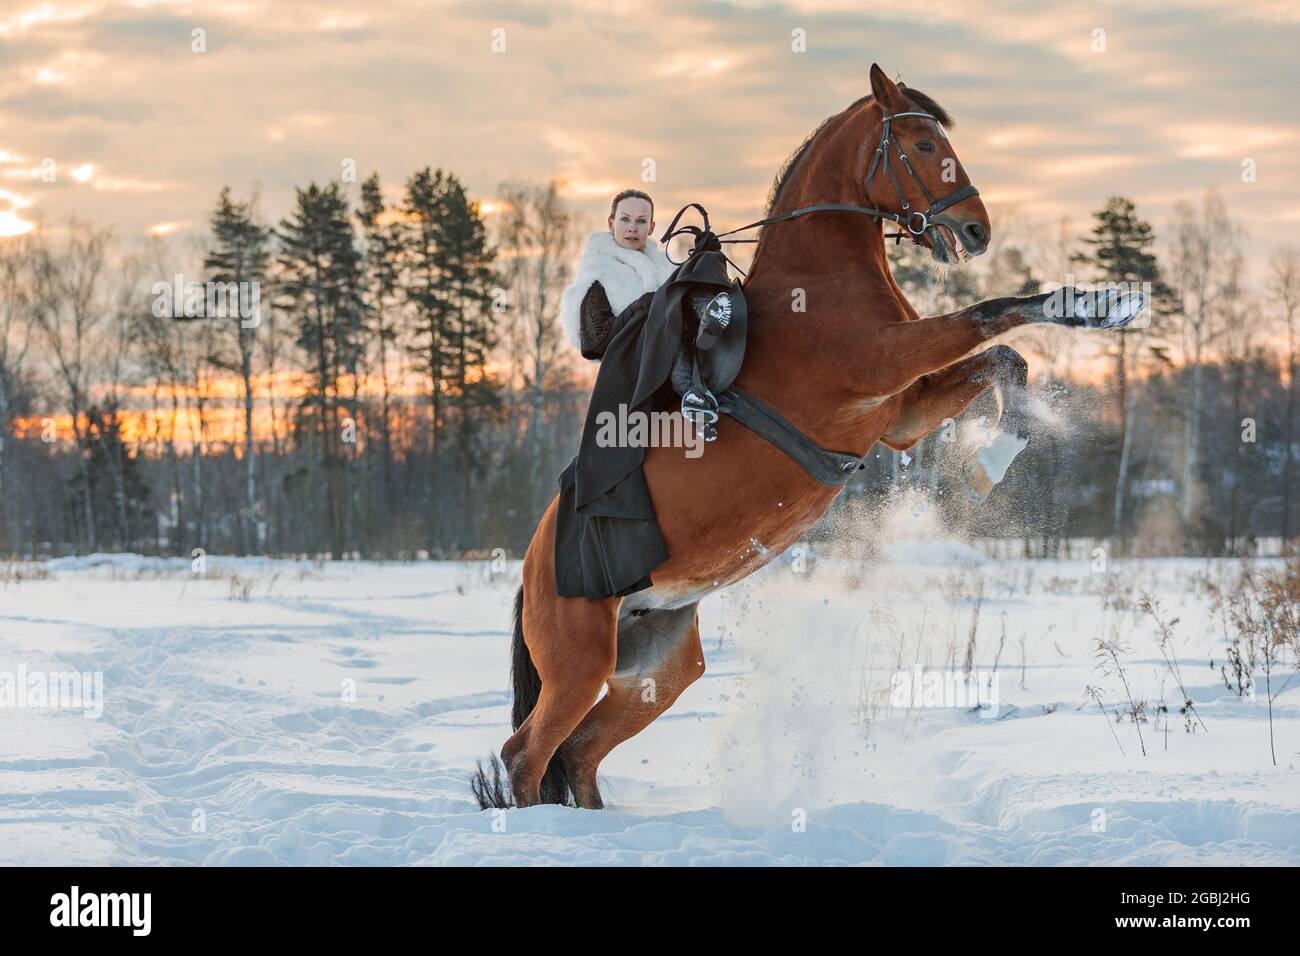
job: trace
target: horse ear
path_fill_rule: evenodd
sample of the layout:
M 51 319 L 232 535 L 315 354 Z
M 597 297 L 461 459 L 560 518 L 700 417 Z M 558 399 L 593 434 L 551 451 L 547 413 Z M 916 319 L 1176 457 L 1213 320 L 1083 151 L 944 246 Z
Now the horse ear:
M 873 97 L 890 113 L 906 111 L 907 104 L 897 85 L 891 80 L 877 64 L 873 63 L 869 72 Z

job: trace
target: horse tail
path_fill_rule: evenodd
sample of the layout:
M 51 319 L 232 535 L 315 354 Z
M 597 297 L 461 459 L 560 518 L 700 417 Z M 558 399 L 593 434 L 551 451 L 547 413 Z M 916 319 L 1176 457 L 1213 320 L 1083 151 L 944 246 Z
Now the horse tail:
M 541 680 L 524 639 L 522 619 L 524 599 L 524 592 L 522 584 L 516 593 L 513 612 L 513 635 L 511 651 L 511 666 L 512 700 L 511 722 L 512 730 L 517 731 L 535 707 L 541 692 Z
M 513 632 L 511 658 L 512 705 L 511 714 L 512 730 L 517 731 L 535 707 L 540 696 L 542 683 L 524 639 L 522 619 L 524 599 L 524 592 L 522 584 L 516 593 L 513 611 Z M 497 755 L 491 755 L 487 771 L 479 764 L 471 780 L 471 789 L 481 809 L 510 807 L 514 805 L 503 782 L 504 769 Z M 557 753 L 550 761 L 540 783 L 540 798 L 542 803 L 572 805 L 568 776 L 561 759 Z

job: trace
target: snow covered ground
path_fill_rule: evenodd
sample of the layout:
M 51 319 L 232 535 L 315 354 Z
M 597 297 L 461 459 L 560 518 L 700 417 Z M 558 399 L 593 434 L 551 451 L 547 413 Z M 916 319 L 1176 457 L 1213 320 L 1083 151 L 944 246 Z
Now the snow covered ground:
M 518 565 L 335 563 L 210 558 L 202 576 L 186 562 L 102 555 L 0 569 L 0 678 L 62 671 L 103 675 L 102 708 L 0 705 L 0 864 L 380 864 L 583 863 L 645 864 L 1296 864 L 1300 859 L 1300 681 L 1290 664 L 1276 672 L 1273 720 L 1278 766 L 1270 758 L 1268 710 L 1262 685 L 1253 702 L 1229 692 L 1209 661 L 1224 661 L 1223 631 L 1194 585 L 1194 574 L 1225 575 L 1229 562 L 1178 560 L 1109 563 L 988 561 L 959 546 L 920 541 L 893 548 L 883 563 L 809 558 L 795 549 L 744 583 L 701 605 L 708 672 L 652 727 L 618 749 L 603 766 L 604 813 L 556 807 L 479 813 L 469 797 L 468 771 L 508 736 L 508 627 Z M 892 675 L 927 668 L 963 672 L 977 602 L 972 669 L 998 707 L 902 706 Z M 1155 625 L 1130 602 L 1144 589 L 1157 597 L 1173 629 L 1181 673 L 1205 727 L 1186 732 L 1179 692 L 1159 650 Z M 1149 715 L 1163 699 L 1173 718 L 1115 722 L 1128 702 L 1120 680 L 1097 669 L 1097 636 L 1120 636 L 1127 681 Z M 1108 716 L 1083 691 L 1099 686 Z

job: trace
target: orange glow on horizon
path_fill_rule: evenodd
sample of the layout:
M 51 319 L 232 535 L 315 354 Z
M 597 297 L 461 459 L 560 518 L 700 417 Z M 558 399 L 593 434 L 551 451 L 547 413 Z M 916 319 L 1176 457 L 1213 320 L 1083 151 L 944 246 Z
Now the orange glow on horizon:
M 186 452 L 196 445 L 230 447 L 238 458 L 242 456 L 245 439 L 245 416 L 243 380 L 235 374 L 203 379 L 198 383 L 176 386 L 135 385 L 117 389 L 123 405 L 115 415 L 125 444 L 134 445 L 174 443 Z M 313 394 L 309 375 L 295 371 L 254 375 L 250 381 L 254 398 L 252 418 L 254 444 L 262 448 L 290 439 L 296 407 Z M 426 432 L 431 388 L 427 376 L 408 368 L 404 376 L 390 375 L 388 390 L 390 405 L 390 430 L 400 445 L 407 445 Z M 11 431 L 18 440 L 40 438 L 52 428 L 55 443 L 71 443 L 77 434 L 69 411 L 14 418 Z M 355 382 L 357 399 L 363 403 L 357 414 L 358 443 L 364 445 L 366 420 L 380 414 L 378 406 L 385 392 L 382 376 L 359 376 Z M 344 417 L 353 394 L 354 378 L 344 375 L 329 390 Z M 502 369 L 498 363 L 491 363 L 469 381 L 476 384 L 484 375 L 491 378 Z M 102 405 L 105 388 L 92 392 L 92 399 Z M 83 411 L 79 423 L 84 431 L 90 421 Z

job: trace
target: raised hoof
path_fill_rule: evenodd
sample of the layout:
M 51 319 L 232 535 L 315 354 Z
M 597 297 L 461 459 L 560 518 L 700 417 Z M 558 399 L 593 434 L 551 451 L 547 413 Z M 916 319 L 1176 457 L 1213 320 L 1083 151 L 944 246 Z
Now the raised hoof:
M 967 498 L 975 503 L 982 503 L 998 483 L 1002 481 L 1010 464 L 1027 445 L 1027 438 L 1000 431 L 988 445 L 975 449 L 962 466 L 962 478 Z
M 1112 330 L 1127 327 L 1142 314 L 1146 304 L 1146 296 L 1140 291 L 1102 290 L 1077 297 L 1075 301 L 1075 314 L 1087 327 L 1105 330 Z
M 1108 311 L 1102 328 L 1113 329 L 1126 327 L 1142 314 L 1146 306 L 1146 296 L 1140 292 L 1121 293 Z

